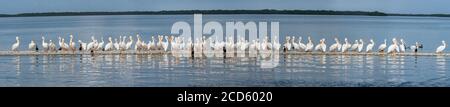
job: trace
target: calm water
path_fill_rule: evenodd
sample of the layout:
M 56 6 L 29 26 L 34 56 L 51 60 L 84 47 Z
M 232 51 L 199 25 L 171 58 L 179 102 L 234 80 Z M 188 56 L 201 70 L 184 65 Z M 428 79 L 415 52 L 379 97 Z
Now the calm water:
M 257 58 L 176 58 L 169 55 L 117 55 L 95 56 L 65 55 L 67 56 L 0 56 L 0 86 L 364 86 L 450 86 L 450 78 L 448 78 L 449 56 L 343 56 L 301 55 L 279 56 L 279 66 L 272 68 L 261 68 L 261 60 L 269 60 Z M 450 41 L 450 18 L 418 17 L 380 17 L 358 16 L 308 16 L 286 15 L 203 15 L 203 21 L 218 21 L 222 23 L 229 21 L 267 21 L 280 21 L 280 35 L 296 35 L 305 37 L 311 35 L 316 42 L 319 38 L 327 38 L 328 44 L 333 43 L 332 38 L 336 36 L 340 38 L 348 37 L 350 41 L 361 38 L 367 40 L 372 37 L 378 45 L 385 37 L 389 41 L 392 37 L 403 38 L 410 44 L 420 40 L 425 46 L 422 51 L 429 52 L 434 51 L 436 47 L 440 45 L 441 40 Z M 45 35 L 55 41 L 59 35 L 67 37 L 68 34 L 74 34 L 76 39 L 87 41 L 91 35 L 108 37 L 112 36 L 142 34 L 145 41 L 150 39 L 149 35 L 164 34 L 169 34 L 172 24 L 178 21 L 186 21 L 192 23 L 193 15 L 164 15 L 162 16 L 85 16 L 0 18 L 0 50 L 9 50 L 15 36 L 20 35 L 22 42 L 20 47 L 24 50 L 31 39 L 38 40 L 40 45 L 40 36 Z

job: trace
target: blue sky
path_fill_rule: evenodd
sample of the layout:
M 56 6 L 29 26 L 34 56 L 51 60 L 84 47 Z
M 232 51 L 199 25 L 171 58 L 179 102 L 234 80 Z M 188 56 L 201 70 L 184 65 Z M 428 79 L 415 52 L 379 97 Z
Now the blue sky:
M 379 11 L 393 13 L 422 13 L 426 14 L 435 13 L 443 13 L 450 14 L 450 0 L 0 0 L 0 14 L 8 14 L 32 12 L 43 12 L 80 11 L 144 11 L 173 10 L 207 9 L 300 9 L 323 10 L 348 10 L 371 11 Z

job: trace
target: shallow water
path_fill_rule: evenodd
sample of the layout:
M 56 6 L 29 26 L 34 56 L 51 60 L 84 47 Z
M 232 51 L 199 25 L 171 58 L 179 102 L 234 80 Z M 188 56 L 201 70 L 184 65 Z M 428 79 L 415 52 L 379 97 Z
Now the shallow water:
M 96 56 L 86 55 L 41 55 L 37 56 L 0 56 L 0 86 L 338 86 L 364 87 L 379 86 L 407 87 L 412 86 L 450 86 L 450 81 L 447 76 L 450 56 L 367 56 L 361 55 L 357 56 L 343 55 L 287 55 L 273 56 L 280 58 L 271 63 L 280 63 L 274 68 L 267 68 L 261 67 L 261 61 L 268 61 L 268 59 L 246 57 L 242 58 L 221 57 L 203 58 L 176 58 L 170 55 L 100 55 Z M 362 38 L 367 41 L 369 37 L 374 39 L 377 45 L 387 37 L 388 41 L 393 37 L 402 38 L 410 44 L 416 41 L 422 42 L 425 46 L 422 52 L 432 52 L 439 45 L 441 40 L 449 41 L 450 27 L 450 18 L 422 17 L 382 17 L 360 16 L 313 16 L 291 15 L 204 15 L 204 22 L 211 21 L 218 21 L 222 23 L 226 21 L 280 21 L 280 37 L 287 35 L 312 36 L 314 40 L 326 37 L 329 44 L 333 43 L 332 38 L 336 35 L 340 38 L 347 37 L 351 40 Z M 141 33 L 146 41 L 150 39 L 149 35 L 162 34 L 168 34 L 173 23 L 177 21 L 193 22 L 193 15 L 156 15 L 154 16 L 74 16 L 52 17 L 28 17 L 0 18 L 0 50 L 8 50 L 13 42 L 16 35 L 20 35 L 22 40 L 21 49 L 25 49 L 31 39 L 36 39 L 40 45 L 40 36 L 48 34 L 47 38 L 55 41 L 57 36 L 62 35 L 74 34 L 76 39 L 89 40 L 91 35 L 104 36 L 134 35 L 136 33 Z
M 285 55 L 279 56 L 279 66 L 272 68 L 261 68 L 261 61 L 267 61 L 271 58 L 228 57 L 194 58 L 177 58 L 170 55 L 102 55 L 98 56 L 84 55 L 46 56 L 43 55 L 39 56 L 0 56 L 0 62 L 1 69 L 0 72 L 0 80 L 1 86 L 365 86 L 449 86 L 448 69 L 450 58 L 442 56 L 352 56 L 331 55 L 327 56 L 323 55 Z

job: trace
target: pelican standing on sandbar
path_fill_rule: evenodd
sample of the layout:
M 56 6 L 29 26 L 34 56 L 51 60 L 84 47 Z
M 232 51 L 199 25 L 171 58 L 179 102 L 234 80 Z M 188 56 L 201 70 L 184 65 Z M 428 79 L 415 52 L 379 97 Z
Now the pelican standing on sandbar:
M 442 41 L 442 45 L 440 46 L 436 49 L 436 53 L 443 53 L 444 49 L 446 48 L 446 44 L 445 41 Z
M 367 45 L 366 49 L 366 53 L 371 52 L 372 52 L 373 48 L 373 47 L 375 44 L 373 40 L 374 39 L 370 39 L 370 44 Z
M 381 44 L 378 48 L 379 53 L 380 52 L 384 52 L 386 47 L 387 47 L 387 41 L 388 40 L 384 39 L 384 44 Z
M 11 50 L 14 51 L 18 51 L 19 45 L 20 45 L 20 41 L 18 36 L 16 36 L 16 43 L 13 44 Z
M 31 41 L 28 47 L 29 50 L 31 51 L 35 50 L 33 51 L 38 51 L 38 49 L 35 42 L 33 41 L 35 40 L 31 40 Z
M 387 53 L 391 53 L 400 52 L 398 50 L 399 48 L 398 47 L 396 38 L 394 38 L 392 39 L 392 43 L 388 48 L 388 49 Z

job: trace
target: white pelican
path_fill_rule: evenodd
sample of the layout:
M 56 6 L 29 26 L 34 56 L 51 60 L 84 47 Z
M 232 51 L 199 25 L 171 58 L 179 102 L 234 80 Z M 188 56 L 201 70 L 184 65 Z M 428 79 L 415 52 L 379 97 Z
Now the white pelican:
M 336 52 L 340 50 L 341 46 L 340 42 L 339 42 L 338 38 L 336 38 L 334 39 L 336 43 L 331 45 L 329 49 L 330 52 Z
M 158 50 L 162 50 L 163 48 L 162 44 L 163 46 L 163 37 L 160 35 L 158 35 L 158 41 L 156 45 L 157 49 Z
M 351 49 L 351 44 L 349 43 L 347 38 L 345 38 L 344 41 L 346 43 L 342 44 L 341 52 L 345 53 L 343 52 L 346 52 L 350 47 Z
M 400 39 L 400 43 L 401 43 L 399 46 L 400 52 L 405 52 L 406 47 L 404 42 L 403 39 Z
M 38 49 L 35 42 L 33 41 L 35 40 L 31 40 L 31 41 L 28 47 L 29 50 L 31 51 L 35 50 L 33 51 L 38 51 Z
M 326 52 L 327 48 L 326 42 L 325 38 L 322 39 L 322 44 L 320 45 L 322 45 L 321 47 L 322 49 L 321 48 L 322 52 Z
M 121 51 L 125 51 L 126 47 L 126 36 L 125 36 L 123 37 L 122 38 L 122 39 L 119 44 L 119 46 Z
M 274 50 L 273 47 L 273 45 L 270 41 L 267 35 L 266 35 L 265 39 L 265 43 L 269 51 L 270 50 Z M 247 39 L 245 42 L 248 48 L 249 43 Z
M 357 48 L 358 48 L 358 52 L 362 52 L 364 44 L 363 40 L 361 39 L 358 41 L 360 42 Z
M 367 45 L 366 50 L 367 54 L 369 52 L 372 52 L 374 45 L 375 45 L 373 39 L 370 39 L 370 44 Z
M 147 45 L 147 49 L 150 50 L 154 50 L 156 48 L 155 43 L 154 36 L 152 36 L 151 38 L 151 42 L 150 40 L 149 43 Z
M 60 36 L 58 36 L 58 44 L 61 48 L 62 44 L 62 42 L 60 41 L 62 41 Z
M 162 43 L 164 45 L 162 45 L 164 50 L 165 52 L 166 50 L 167 52 L 169 43 L 168 36 L 164 36 L 164 38 L 166 41 Z
M 245 41 L 243 37 L 242 37 L 240 45 L 240 47 L 239 47 L 241 51 L 245 51 L 248 47 L 248 43 Z M 267 48 L 267 44 L 266 43 L 264 47 Z
M 97 46 L 96 50 L 104 50 L 103 45 L 104 45 L 104 41 L 102 36 L 101 38 L 101 42 L 97 44 L 99 45 Z
M 194 48 L 194 43 L 193 45 L 192 40 L 190 36 L 187 40 L 187 42 L 185 44 L 185 50 L 190 51 L 188 52 L 192 52 Z
M 290 36 L 286 36 L 285 40 L 285 44 L 282 46 L 284 46 L 284 50 L 287 51 L 289 51 L 290 50 L 292 46 L 290 42 L 291 39 Z
M 281 45 L 278 41 L 278 36 L 275 36 L 272 40 L 273 45 L 272 46 L 275 51 L 279 51 L 279 50 L 281 46 Z
M 216 42 L 214 46 L 214 51 L 219 51 L 217 52 L 223 51 L 224 47 L 223 49 L 224 45 L 225 44 L 221 41 L 214 41 Z
M 168 49 L 166 50 L 172 49 L 174 46 L 173 45 L 176 41 L 173 40 L 175 39 L 173 35 L 170 36 L 169 35 L 167 41 L 168 39 Z M 209 43 L 206 43 L 203 45 L 207 45 Z M 203 42 L 208 42 L 206 40 Z M 170 44 L 170 49 L 169 47 Z M 177 44 L 177 46 L 178 46 L 178 45 Z
M 87 45 L 86 44 L 88 43 L 85 43 L 80 40 L 78 40 L 78 41 L 80 45 L 80 46 L 79 50 L 82 51 L 80 50 L 86 51 L 87 49 Z M 50 41 L 51 41 L 51 40 L 50 39 Z
M 298 46 L 299 44 L 300 50 L 305 50 L 306 49 L 306 45 L 305 44 L 300 41 L 302 41 L 302 37 L 299 37 Z
M 64 38 L 58 37 L 58 42 L 60 47 L 59 50 L 63 50 L 64 51 L 68 49 L 70 47 L 65 43 L 64 42 Z
M 111 51 L 113 49 L 113 45 L 112 38 L 110 37 L 108 38 L 108 42 L 105 46 L 105 49 L 103 50 L 107 51 Z
M 392 41 L 393 42 L 388 48 L 387 54 L 388 53 L 394 53 L 399 51 L 397 51 L 398 47 L 396 38 L 393 38 Z
M 295 43 L 295 36 L 292 36 L 292 40 L 290 41 L 294 50 L 300 50 L 300 47 L 298 43 Z
M 120 50 L 120 48 L 119 43 L 117 38 L 114 39 L 115 41 L 113 45 L 116 50 Z
M 136 40 L 137 39 L 134 47 L 135 51 L 139 51 L 143 50 L 142 46 L 142 42 L 138 33 L 136 36 Z
M 88 43 L 86 48 L 88 48 L 85 50 L 91 50 L 91 52 L 94 48 L 95 41 L 93 36 L 91 36 L 92 41 Z
M 436 49 L 436 53 L 443 53 L 444 49 L 446 48 L 446 44 L 445 41 L 442 41 L 442 45 L 440 46 Z
M 19 46 L 20 42 L 19 38 L 20 37 L 16 36 L 16 44 L 15 42 L 12 46 L 12 51 L 18 51 Z
M 44 51 L 48 51 L 49 47 L 48 43 L 46 43 L 44 36 L 40 37 L 42 38 L 42 46 Z
M 319 51 L 321 49 L 322 43 L 322 39 L 320 39 L 319 42 L 320 43 L 316 45 L 314 49 L 315 51 Z
M 317 44 L 314 50 L 317 51 L 325 52 L 326 51 L 326 47 L 325 40 L 323 37 L 321 40 L 320 38 L 320 41 L 318 45 Z
M 129 36 L 129 42 L 127 42 L 125 46 L 125 50 L 129 50 L 130 49 L 132 44 L 133 44 L 133 41 L 132 36 Z
M 417 42 L 415 42 L 415 45 L 410 46 L 410 48 L 412 51 L 413 52 L 417 52 L 419 48 L 421 48 L 420 44 Z
M 170 49 L 172 52 L 177 51 L 178 51 L 179 47 L 178 40 L 177 42 L 177 37 L 169 36 L 169 41 L 172 41 L 170 42 L 169 42 L 171 46 L 170 45 Z
M 202 41 L 198 38 L 197 37 L 194 43 L 194 52 L 201 52 L 202 48 L 202 45 L 200 41 Z
M 66 42 L 65 44 L 65 40 L 66 39 L 62 38 L 62 42 L 61 40 L 63 46 L 65 47 L 61 49 L 63 49 L 67 51 L 69 48 L 69 46 Z
M 251 52 L 256 50 L 256 40 L 252 40 L 252 42 L 249 47 L 249 51 Z
M 387 47 L 387 41 L 388 40 L 384 39 L 384 44 L 381 44 L 378 48 L 379 53 L 380 52 L 384 52 L 386 47 Z
M 351 46 L 350 50 L 353 51 L 357 51 L 357 49 L 359 45 L 358 40 L 355 40 L 354 44 Z
M 310 35 L 308 38 L 308 43 L 306 45 L 305 52 L 311 52 L 313 49 L 314 45 L 312 41 Z
M 227 41 L 226 46 L 227 47 L 225 47 L 227 52 L 233 52 L 234 50 L 235 45 L 234 47 L 234 41 L 232 37 L 231 36 L 227 39 L 226 43 Z
M 50 40 L 49 41 L 48 47 L 49 45 L 48 49 L 49 47 L 49 51 L 54 51 L 52 52 L 56 51 L 56 45 L 52 42 L 54 41 Z
M 65 46 L 64 48 L 64 45 L 62 41 L 62 39 L 59 35 L 58 38 L 58 45 L 61 47 L 57 50 L 64 50 Z
M 74 52 L 76 49 L 75 42 L 73 40 L 73 35 L 70 35 L 69 46 L 71 51 Z

